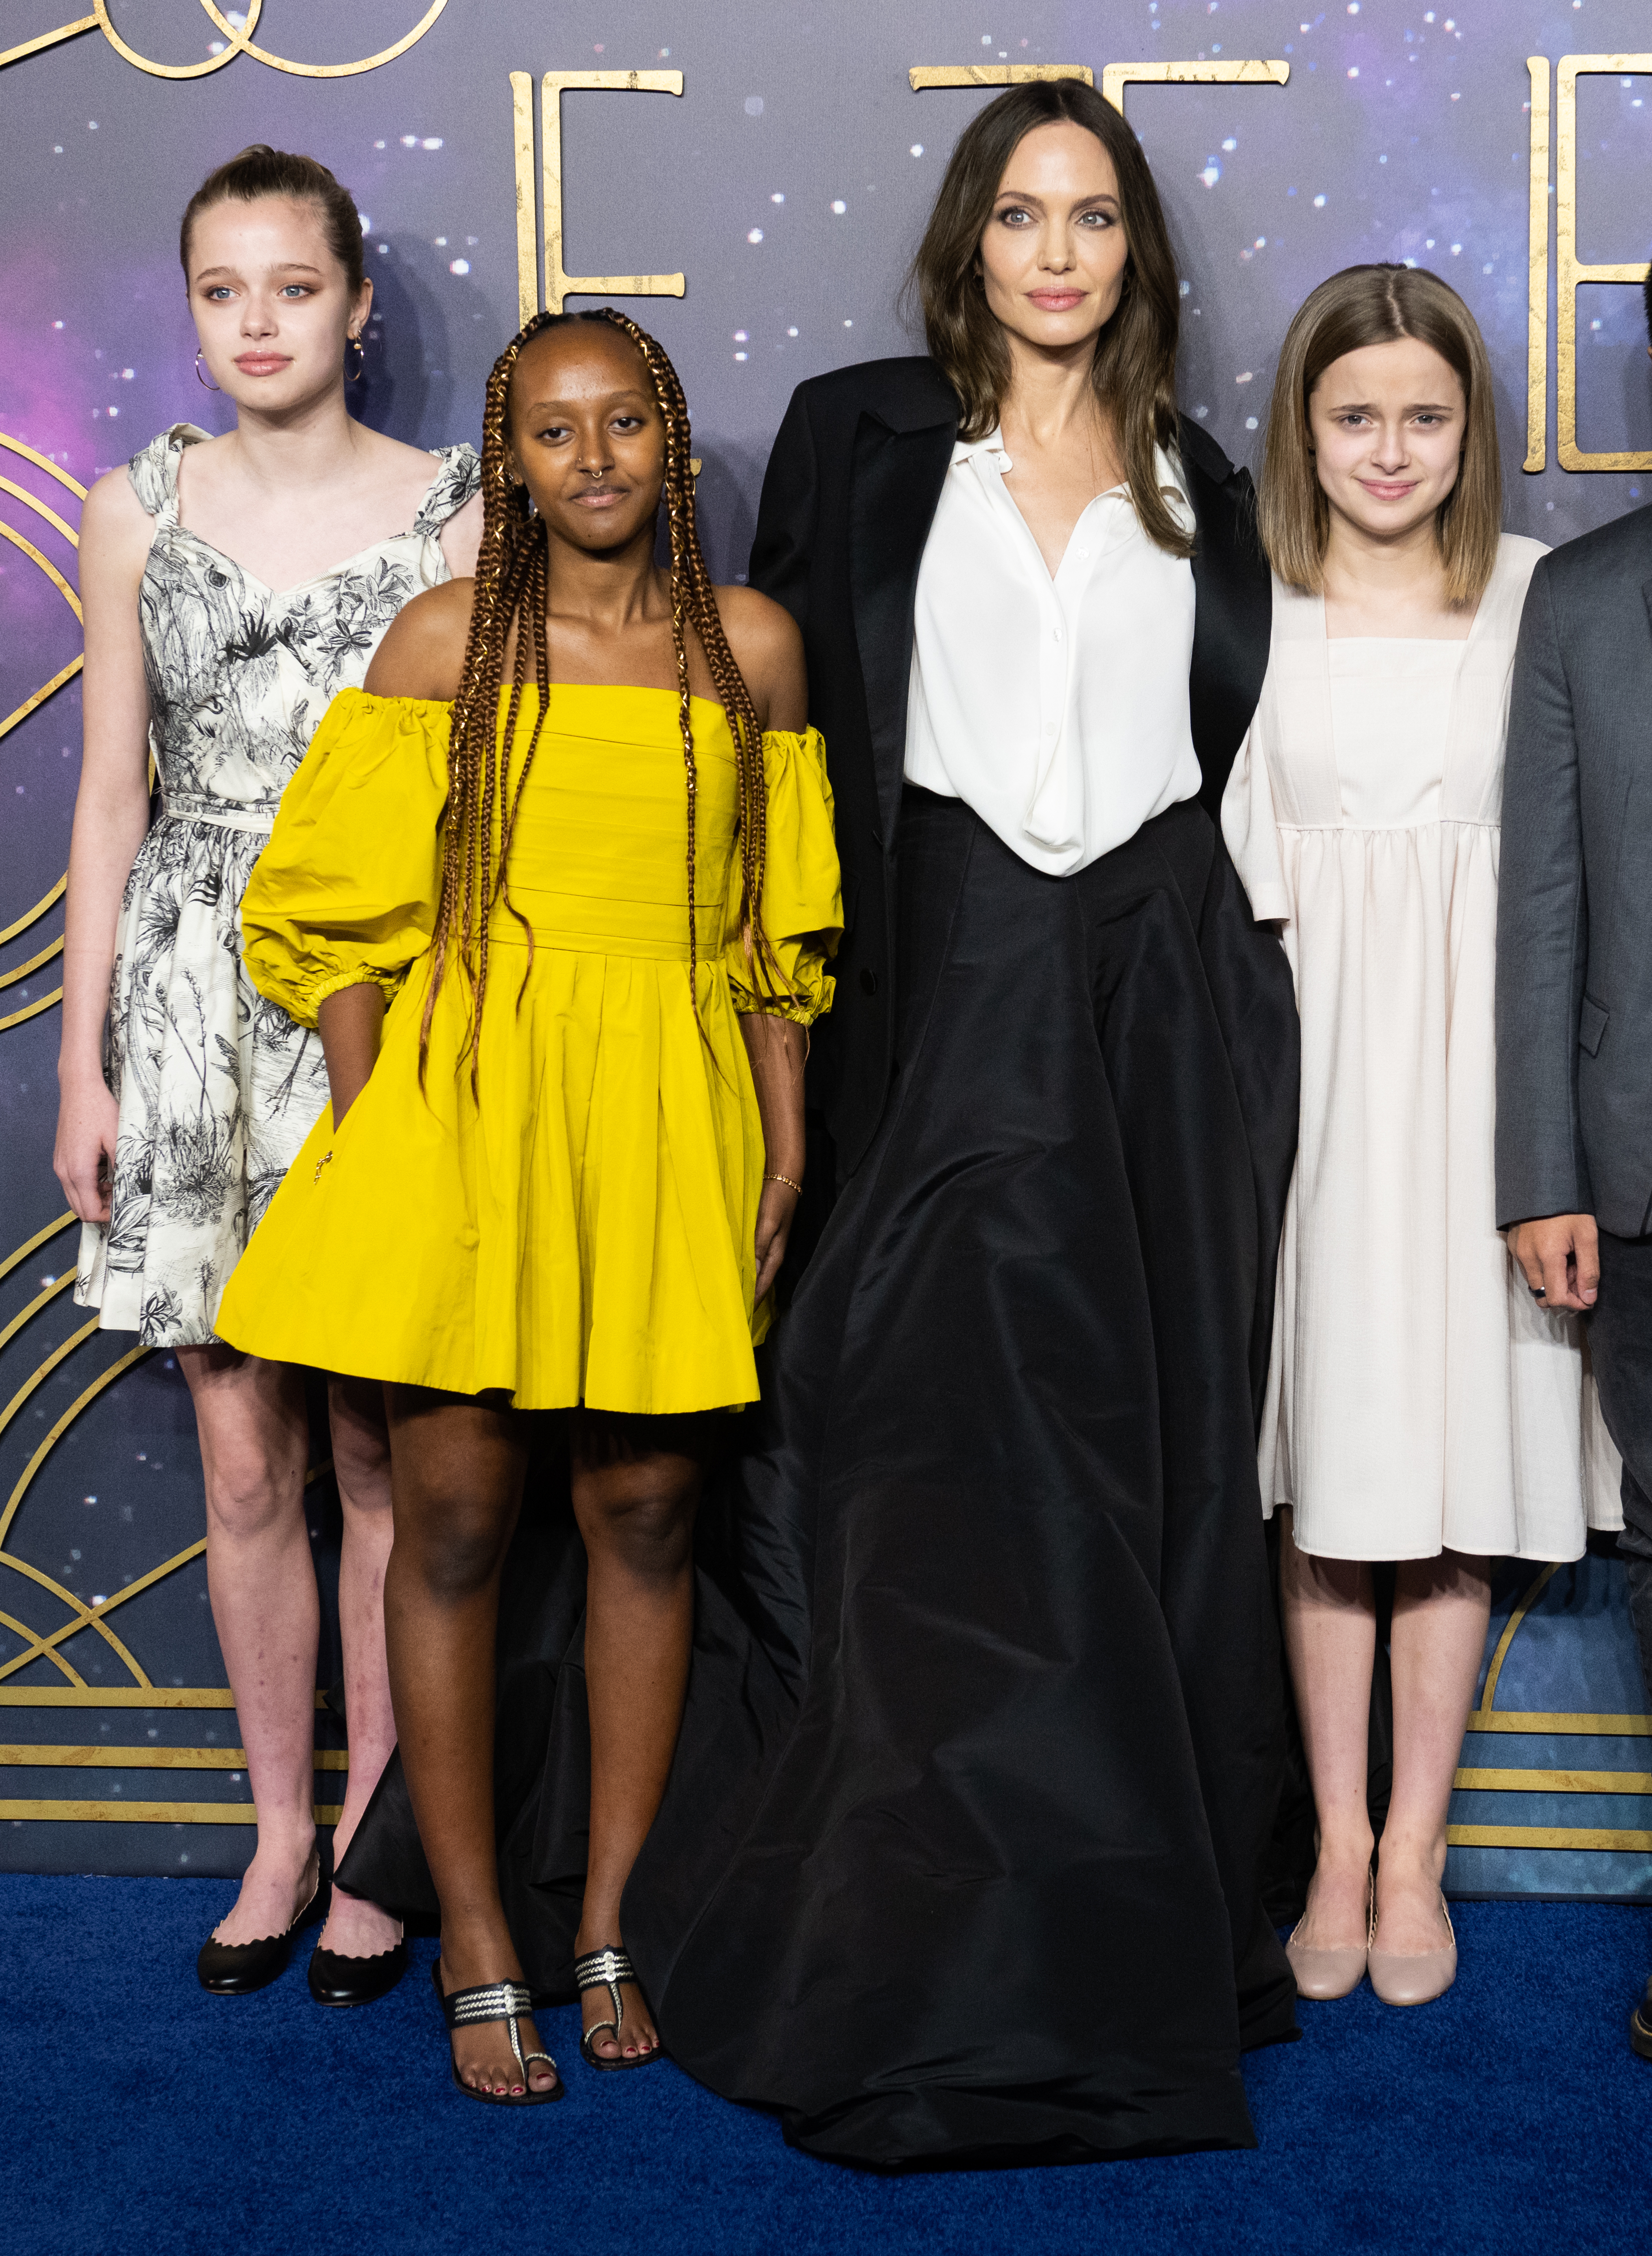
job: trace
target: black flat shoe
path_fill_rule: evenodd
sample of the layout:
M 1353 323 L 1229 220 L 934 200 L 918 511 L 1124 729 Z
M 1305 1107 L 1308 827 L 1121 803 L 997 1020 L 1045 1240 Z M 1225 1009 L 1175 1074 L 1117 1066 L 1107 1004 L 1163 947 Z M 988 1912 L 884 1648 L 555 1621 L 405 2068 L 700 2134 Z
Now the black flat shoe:
M 448 1995 L 444 1991 L 439 1958 L 432 1967 L 433 1984 L 448 2031 L 483 2023 L 503 2022 L 507 2026 L 512 2049 L 526 2088 L 521 2094 L 498 2093 L 479 2090 L 464 2083 L 450 2054 L 450 2077 L 455 2090 L 467 2098 L 498 2106 L 520 2107 L 547 2104 L 563 2098 L 566 2089 L 552 2056 L 542 2051 L 523 2051 L 517 2022 L 531 2013 L 532 1999 L 526 1985 L 513 1982 L 469 1987 Z M 535 2090 L 529 2081 L 528 2063 L 535 2060 L 547 2064 L 556 2080 L 546 2089 Z
M 596 2054 L 593 2041 L 600 2031 L 611 2028 L 618 2042 L 625 2015 L 619 1985 L 638 1982 L 634 1969 L 623 1948 L 607 1947 L 576 1958 L 575 1964 L 575 1984 L 580 1993 L 595 1987 L 607 1990 L 613 2009 L 612 2018 L 597 2020 L 581 2034 L 580 2051 L 587 2064 L 599 2072 L 618 2072 L 647 2067 L 665 2056 L 658 2042 L 651 2051 L 631 2057 L 604 2058 Z
M 1644 2058 L 1652 2059 L 1652 1979 L 1648 1979 L 1644 1995 L 1632 2014 L 1629 2027 L 1631 2045 L 1635 2053 Z
M 285 1933 L 242 1944 L 223 1944 L 210 1937 L 197 1955 L 197 1975 L 201 1986 L 214 1995 L 239 1996 L 253 1993 L 276 1981 L 287 1965 L 292 1938 L 313 1907 L 320 1886 L 318 1882 Z
M 405 1941 L 400 1941 L 387 1951 L 367 1957 L 336 1953 L 318 1945 L 309 1961 L 307 1978 L 311 1996 L 320 2006 L 341 2008 L 370 2004 L 389 1993 L 399 1984 L 407 1968 L 408 1956 Z

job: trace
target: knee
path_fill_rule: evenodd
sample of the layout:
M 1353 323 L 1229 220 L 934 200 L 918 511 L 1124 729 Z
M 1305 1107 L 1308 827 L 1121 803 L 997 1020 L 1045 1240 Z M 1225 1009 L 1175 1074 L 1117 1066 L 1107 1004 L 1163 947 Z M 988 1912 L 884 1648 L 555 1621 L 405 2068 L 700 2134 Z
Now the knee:
M 258 1540 L 289 1521 L 300 1526 L 303 1519 L 303 1472 L 301 1461 L 277 1462 L 255 1447 L 214 1449 L 203 1469 L 208 1532 L 237 1540 Z
M 395 1491 L 392 1572 L 411 1574 L 436 1603 L 452 1604 L 475 1597 L 493 1581 L 499 1570 L 509 1539 L 509 1516 L 485 1505 L 399 1480 Z
M 688 1564 L 692 1543 L 694 1498 L 680 1482 L 647 1469 L 628 1468 L 625 1477 L 594 1484 L 576 1498 L 576 1516 L 588 1551 L 619 1560 L 633 1572 L 652 1577 L 673 1577 Z

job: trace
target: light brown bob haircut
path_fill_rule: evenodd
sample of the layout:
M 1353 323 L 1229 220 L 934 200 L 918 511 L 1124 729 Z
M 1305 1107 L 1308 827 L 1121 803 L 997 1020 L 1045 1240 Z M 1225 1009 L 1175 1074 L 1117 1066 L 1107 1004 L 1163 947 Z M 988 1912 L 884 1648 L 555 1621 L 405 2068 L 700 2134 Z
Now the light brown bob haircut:
M 1118 111 L 1082 80 L 1022 83 L 997 98 L 975 116 L 956 145 L 902 293 L 906 307 L 921 315 L 928 350 L 961 400 L 960 439 L 978 441 L 996 427 L 1010 374 L 1010 356 L 1001 325 L 990 311 L 976 270 L 978 250 L 1007 167 L 1025 135 L 1044 125 L 1069 121 L 1094 134 L 1112 162 L 1128 252 L 1119 306 L 1098 335 L 1091 373 L 1096 396 L 1113 427 L 1139 521 L 1157 546 L 1178 557 L 1190 556 L 1193 546 L 1161 497 L 1154 462 L 1154 444 L 1174 450 L 1178 440 L 1175 373 L 1179 324 L 1178 277 L 1160 201 L 1141 145 Z
M 1329 278 L 1310 293 L 1290 322 L 1281 349 L 1272 398 L 1259 497 L 1259 527 L 1268 560 L 1281 581 L 1308 594 L 1322 594 L 1330 509 L 1317 475 L 1309 420 L 1309 403 L 1325 370 L 1344 355 L 1375 345 L 1413 338 L 1436 349 L 1458 376 L 1465 398 L 1465 429 L 1458 479 L 1435 519 L 1449 598 L 1457 606 L 1478 602 L 1496 562 L 1501 520 L 1501 483 L 1489 360 L 1479 327 L 1464 300 L 1437 274 L 1391 263 L 1352 266 Z

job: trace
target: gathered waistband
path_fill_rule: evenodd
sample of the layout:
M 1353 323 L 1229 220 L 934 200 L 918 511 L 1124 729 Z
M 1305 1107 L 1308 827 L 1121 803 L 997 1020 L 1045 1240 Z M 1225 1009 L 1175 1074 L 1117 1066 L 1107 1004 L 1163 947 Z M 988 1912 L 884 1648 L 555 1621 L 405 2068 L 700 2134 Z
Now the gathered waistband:
M 173 794 L 163 797 L 160 819 L 197 823 L 268 837 L 272 828 L 279 802 L 272 801 L 261 806 L 244 805 L 190 794 Z
M 511 891 L 515 906 L 526 920 L 536 946 L 574 952 L 687 962 L 690 953 L 687 902 L 638 901 L 601 893 L 584 895 L 516 885 Z M 697 953 L 702 962 L 721 953 L 726 910 L 721 893 L 696 904 Z M 491 944 L 526 946 L 526 934 L 516 918 L 499 903 L 490 914 L 489 927 Z

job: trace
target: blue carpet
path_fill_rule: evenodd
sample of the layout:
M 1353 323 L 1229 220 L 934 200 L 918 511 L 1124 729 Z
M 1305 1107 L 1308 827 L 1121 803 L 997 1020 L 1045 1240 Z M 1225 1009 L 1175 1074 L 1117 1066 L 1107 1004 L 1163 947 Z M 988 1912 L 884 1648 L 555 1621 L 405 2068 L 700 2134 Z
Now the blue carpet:
M 327 2014 L 310 2003 L 303 1974 L 313 1929 L 280 1983 L 245 2001 L 208 1999 L 193 1980 L 194 1951 L 234 1893 L 226 1882 L 0 1877 L 0 1996 L 5 2021 L 1 2246 L 11 2256 L 109 2256 L 109 2252 L 234 2250 L 236 2256 L 378 2256 L 378 2252 L 653 2251 L 674 2256 L 878 2250 L 957 2256 L 1102 2251 L 1129 2256 L 1343 2251 L 1646 2252 L 1652 2247 L 1652 2068 L 1627 2049 L 1626 2017 L 1652 1962 L 1652 1915 L 1620 1906 L 1466 1903 L 1455 1907 L 1463 1972 L 1446 2000 L 1408 2013 L 1384 2010 L 1366 1990 L 1336 2006 L 1303 2007 L 1304 2041 L 1253 2058 L 1246 2070 L 1260 2151 L 1079 2168 L 877 2179 L 790 2152 L 773 2121 L 722 2104 L 670 2066 L 601 2081 L 577 2059 L 575 2013 L 547 2013 L 538 2024 L 570 2085 L 563 2104 L 513 2116 L 468 2104 L 450 2090 L 424 1944 L 399 1992 L 371 2010 Z

